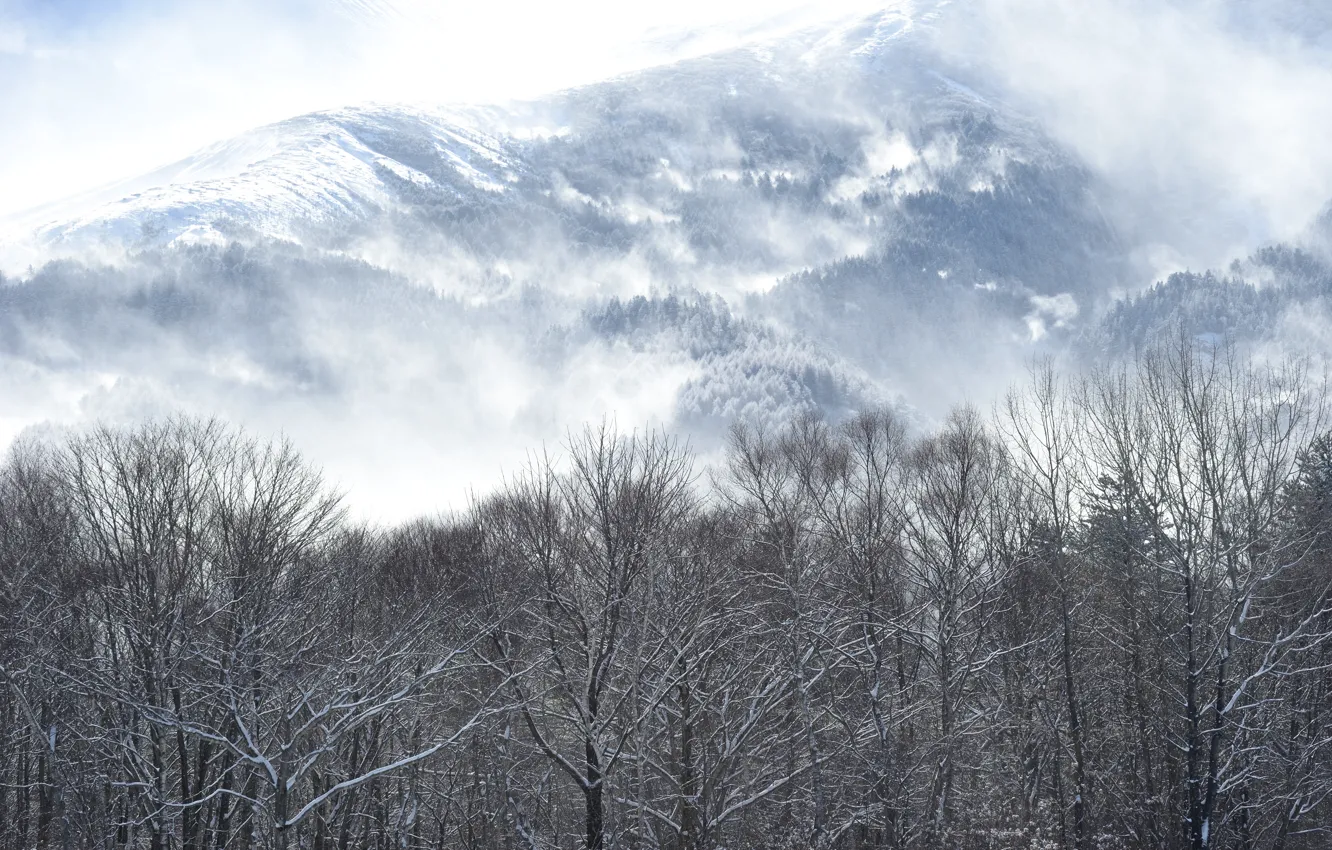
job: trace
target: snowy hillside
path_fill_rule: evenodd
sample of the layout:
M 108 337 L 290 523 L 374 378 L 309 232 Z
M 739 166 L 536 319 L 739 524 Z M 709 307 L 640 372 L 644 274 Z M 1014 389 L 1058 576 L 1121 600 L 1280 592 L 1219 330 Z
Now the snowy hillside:
M 1149 320 L 1129 301 L 1100 318 L 1116 297 L 1151 283 L 1124 196 L 974 69 L 948 60 L 936 42 L 947 3 L 900 3 L 877 15 L 850 19 L 522 103 L 451 109 L 368 105 L 301 116 L 240 135 L 150 174 L 9 220 L 1 236 L 0 392 L 19 400 L 0 425 L 2 439 L 33 423 L 192 409 L 298 434 L 317 452 L 335 435 L 389 430 L 410 461 L 341 457 L 348 480 L 382 504 L 387 468 L 415 480 L 423 464 L 461 464 L 483 476 L 505 457 L 438 456 L 431 434 L 456 434 L 455 446 L 513 433 L 513 446 L 557 437 L 568 424 L 612 413 L 629 422 L 662 421 L 684 426 L 707 451 L 737 417 L 774 421 L 815 408 L 835 416 L 870 403 L 890 402 L 936 417 L 962 397 L 983 403 L 1037 355 L 1089 340 L 1100 355 L 1132 352 Z M 1193 286 L 1181 307 L 1207 300 Z
M 292 240 L 313 229 L 337 227 L 364 220 L 398 202 L 403 183 L 456 197 L 471 191 L 499 192 L 514 175 L 502 141 L 465 124 L 461 116 L 415 110 L 350 109 L 298 117 L 213 145 L 188 158 L 142 177 L 16 217 L 7 227 L 11 239 L 20 238 L 29 227 L 40 243 L 60 252 L 97 245 L 133 248 L 176 241 L 222 243 L 244 233 Z
M 932 3 L 901 3 L 880 14 L 811 29 L 777 40 L 757 34 L 751 47 L 534 102 L 481 110 L 440 109 L 398 106 L 352 108 L 297 117 L 219 143 L 155 172 L 0 221 L 0 238 L 12 243 L 34 239 L 39 253 L 66 255 L 92 246 L 132 248 L 168 244 L 174 240 L 223 242 L 246 235 L 307 242 L 333 238 L 394 209 L 494 206 L 493 196 L 513 187 L 514 205 L 550 199 L 565 206 L 583 204 L 634 222 L 671 215 L 652 206 L 663 190 L 702 191 L 700 185 L 748 176 L 789 181 L 808 179 L 829 164 L 790 157 L 796 150 L 765 150 L 774 139 L 737 139 L 740 134 L 814 134 L 799 144 L 824 142 L 838 158 L 865 156 L 857 169 L 817 176 L 843 178 L 821 191 L 832 202 L 860 194 L 896 168 L 905 178 L 896 191 L 911 191 L 932 182 L 928 171 L 947 161 L 949 153 L 872 126 L 885 108 L 880 88 L 891 87 L 899 110 L 910 100 L 936 112 L 939 99 L 979 100 L 979 95 L 924 66 L 915 54 L 939 13 Z M 585 193 L 576 180 L 594 168 L 609 181 L 633 180 L 618 193 Z M 568 161 L 557 149 L 563 141 L 582 148 L 578 161 Z M 620 150 L 592 150 L 612 135 Z M 636 138 L 624 131 L 636 124 L 650 136 Z M 824 85 L 839 90 L 831 102 L 820 95 Z

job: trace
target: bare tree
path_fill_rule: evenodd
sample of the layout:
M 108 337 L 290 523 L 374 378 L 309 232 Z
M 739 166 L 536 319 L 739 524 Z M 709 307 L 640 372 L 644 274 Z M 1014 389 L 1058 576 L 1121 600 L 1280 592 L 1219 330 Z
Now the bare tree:
M 584 847 L 601 850 L 607 838 L 607 785 L 629 750 L 629 741 L 674 683 L 670 677 L 657 678 L 648 694 L 642 692 L 650 667 L 672 668 L 683 649 L 649 628 L 641 616 L 644 591 L 665 562 L 682 556 L 678 538 L 693 509 L 691 456 L 672 440 L 658 433 L 618 435 L 606 424 L 570 440 L 568 471 L 559 472 L 548 458 L 537 463 L 509 487 L 496 507 L 496 555 L 512 565 L 509 574 L 529 583 L 534 596 L 522 613 L 523 627 L 504 628 L 493 635 L 493 649 L 512 682 L 526 729 L 541 752 L 578 787 L 584 799 Z
M 738 424 L 713 475 L 696 481 L 689 451 L 661 432 L 620 434 L 605 425 L 571 436 L 562 458 L 541 457 L 469 511 L 381 528 L 350 522 L 338 496 L 287 442 L 261 442 L 214 421 L 183 419 L 85 431 L 19 445 L 0 466 L 0 850 L 89 847 L 107 850 L 383 850 L 750 847 L 907 850 L 1068 848 L 1319 850 L 1332 834 L 1332 439 L 1325 430 L 1326 388 L 1297 363 L 1258 363 L 1184 338 L 1133 363 L 1073 376 L 1041 363 L 989 420 L 965 407 L 922 434 L 885 409 L 834 422 L 806 414 L 769 428 Z
M 919 614 L 912 630 L 931 678 L 936 719 L 931 757 L 933 772 L 923 819 L 929 843 L 937 844 L 948 837 L 956 808 L 954 801 L 958 757 L 965 740 L 977 734 L 973 684 L 998 655 L 989 640 L 1008 566 L 997 555 L 996 546 L 1010 508 L 1004 488 L 1008 471 L 1007 456 L 973 409 L 961 409 L 952 413 L 941 432 L 919 443 L 912 454 L 911 506 L 906 525 L 908 569 Z

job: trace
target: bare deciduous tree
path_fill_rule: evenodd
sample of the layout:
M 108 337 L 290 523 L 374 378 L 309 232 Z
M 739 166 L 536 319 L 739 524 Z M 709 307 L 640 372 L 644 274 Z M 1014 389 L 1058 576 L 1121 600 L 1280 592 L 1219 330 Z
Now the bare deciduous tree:
M 352 523 L 322 479 L 286 442 L 261 443 L 217 422 L 183 419 L 88 431 L 15 447 L 0 470 L 0 847 L 127 850 L 548 848 L 713 850 L 747 847 L 921 850 L 1065 848 L 1320 850 L 1332 836 L 1332 438 L 1324 429 L 1325 389 L 1297 363 L 1251 364 L 1230 351 L 1187 340 L 1081 377 L 1040 364 L 989 420 L 965 407 L 922 434 L 885 409 L 833 423 L 809 414 L 770 428 L 738 424 L 712 477 L 696 481 L 689 451 L 661 432 L 618 433 L 607 424 L 570 437 L 563 458 L 540 457 L 500 490 L 463 512 L 383 529 Z

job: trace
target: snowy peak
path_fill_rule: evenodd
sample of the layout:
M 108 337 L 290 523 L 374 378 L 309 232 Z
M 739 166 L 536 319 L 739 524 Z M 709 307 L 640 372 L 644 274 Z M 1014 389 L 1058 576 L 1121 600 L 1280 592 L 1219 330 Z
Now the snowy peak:
M 300 241 L 303 234 L 363 221 L 396 204 L 447 203 L 482 193 L 501 193 L 522 174 L 520 147 L 559 131 L 528 126 L 517 110 L 448 110 L 375 106 L 309 114 L 252 130 L 142 176 L 19 215 L 3 222 L 0 243 L 35 239 L 43 253 L 67 254 L 90 246 L 141 247 L 183 241 L 226 241 L 243 232 Z M 816 69 L 874 68 L 894 47 L 928 31 L 950 3 L 945 0 L 895 0 L 870 13 L 850 14 L 831 20 L 824 14 L 771 21 L 736 34 L 743 54 L 766 64 L 772 75 Z
M 428 194 L 444 199 L 475 191 L 501 192 L 516 174 L 503 139 L 483 131 L 463 113 L 377 107 L 314 113 L 253 130 L 141 177 L 17 218 L 14 230 L 27 229 L 49 246 L 70 248 L 100 243 L 128 246 L 174 242 L 226 240 L 238 228 L 257 230 L 268 236 L 298 240 L 303 230 L 324 225 L 355 223 L 399 200 L 405 193 Z

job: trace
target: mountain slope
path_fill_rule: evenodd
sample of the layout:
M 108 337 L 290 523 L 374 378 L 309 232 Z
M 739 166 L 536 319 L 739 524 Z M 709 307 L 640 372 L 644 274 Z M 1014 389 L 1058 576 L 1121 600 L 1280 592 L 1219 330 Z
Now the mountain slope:
M 55 249 L 85 248 L 95 244 L 135 247 L 174 241 L 223 241 L 239 234 L 255 233 L 272 238 L 297 238 L 302 234 L 365 220 L 399 201 L 404 184 L 426 187 L 444 196 L 460 197 L 472 191 L 499 192 L 514 175 L 502 141 L 466 124 L 464 116 L 404 109 L 382 110 L 357 109 L 307 115 L 258 129 L 210 147 L 186 159 L 132 181 L 23 216 L 9 228 L 32 227 L 37 240 Z
M 933 39 L 944 3 L 920 3 L 518 104 L 457 109 L 368 106 L 302 116 L 225 141 L 148 176 L 11 222 L 10 230 L 56 261 L 0 281 L 0 392 L 22 400 L 0 430 L 13 433 L 31 421 L 131 416 L 183 408 L 299 433 L 307 444 L 335 459 L 366 499 L 384 500 L 383 476 L 470 479 L 502 465 L 503 447 L 556 439 L 567 425 L 610 413 L 625 422 L 662 421 L 685 427 L 703 449 L 715 447 L 734 418 L 773 419 L 815 409 L 834 417 L 871 404 L 913 405 L 922 417 L 937 416 L 962 398 L 982 403 L 1037 354 L 1057 349 L 1092 327 L 1113 293 L 1146 284 L 1114 219 L 1115 190 L 972 72 L 945 61 Z M 367 434 L 388 435 L 401 457 L 372 459 L 356 450 Z M 1127 351 L 1126 334 L 1106 330 Z

